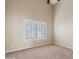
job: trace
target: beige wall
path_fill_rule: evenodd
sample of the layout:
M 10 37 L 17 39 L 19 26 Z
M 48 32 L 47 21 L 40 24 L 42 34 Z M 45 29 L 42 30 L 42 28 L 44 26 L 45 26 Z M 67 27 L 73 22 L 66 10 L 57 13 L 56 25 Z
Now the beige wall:
M 55 8 L 54 12 L 55 11 L 54 15 L 55 13 L 54 18 L 54 42 L 58 44 L 62 45 L 69 48 L 72 48 L 73 44 L 72 45 L 73 37 L 73 0 L 59 0 L 61 1 L 57 3 L 54 8 Z
M 48 6 L 47 1 L 48 0 L 6 0 L 6 52 L 20 49 L 23 49 L 34 46 L 36 45 L 45 43 L 50 42 L 53 40 L 53 25 L 52 27 L 53 23 L 53 7 L 49 4 Z M 48 25 L 48 39 L 47 40 L 33 41 L 28 42 L 23 40 L 22 29 L 22 22 L 23 18 L 35 20 L 48 22 L 47 23 Z

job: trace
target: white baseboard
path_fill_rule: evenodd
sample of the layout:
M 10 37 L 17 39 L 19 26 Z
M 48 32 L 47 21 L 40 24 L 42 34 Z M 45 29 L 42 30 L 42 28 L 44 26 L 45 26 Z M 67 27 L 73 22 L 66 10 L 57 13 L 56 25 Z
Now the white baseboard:
M 27 48 L 15 49 L 17 50 L 6 51 L 6 53 L 17 51 L 18 51 L 31 48 L 42 46 L 50 44 L 55 44 L 65 47 L 69 49 L 74 49 L 72 47 L 68 47 L 64 45 L 57 43 L 53 42 L 49 42 L 47 43 L 42 44 L 34 46 L 32 46 Z
M 50 44 L 54 43 L 53 42 L 49 42 L 47 43 L 46 43 L 34 46 L 29 47 L 25 48 L 27 47 L 23 48 L 22 48 L 14 50 L 7 51 L 5 52 L 6 54 L 12 52 L 18 51 L 31 48 L 42 46 Z
M 74 49 L 72 47 L 68 47 L 59 43 L 53 43 L 64 47 L 65 47 L 69 49 Z

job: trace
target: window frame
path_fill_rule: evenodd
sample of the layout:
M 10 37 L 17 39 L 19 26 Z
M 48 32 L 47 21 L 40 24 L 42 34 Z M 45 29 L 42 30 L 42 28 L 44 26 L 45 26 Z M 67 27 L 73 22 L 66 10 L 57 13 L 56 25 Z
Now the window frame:
M 47 23 L 43 21 L 31 20 L 27 19 L 23 19 L 23 39 L 27 41 L 37 40 L 41 40 L 49 38 L 48 37 L 48 27 Z M 46 37 L 42 37 L 42 35 L 39 39 L 37 36 L 37 35 L 36 33 L 36 38 L 31 38 L 29 39 L 24 37 L 26 37 L 24 33 L 25 33 L 25 28 L 24 30 L 25 26 L 24 28 L 26 22 L 32 22 L 37 24 L 41 24 L 41 27 L 43 24 L 46 28 L 46 34 L 44 33 Z M 44 30 L 45 30 L 45 29 L 44 28 Z M 37 30 L 36 31 L 37 33 Z

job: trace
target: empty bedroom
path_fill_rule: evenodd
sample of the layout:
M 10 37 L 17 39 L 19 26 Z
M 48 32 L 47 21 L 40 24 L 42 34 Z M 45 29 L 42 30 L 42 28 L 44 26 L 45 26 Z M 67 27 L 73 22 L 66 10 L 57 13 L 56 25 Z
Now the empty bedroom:
M 8 59 L 73 59 L 73 0 L 5 0 L 5 58 Z

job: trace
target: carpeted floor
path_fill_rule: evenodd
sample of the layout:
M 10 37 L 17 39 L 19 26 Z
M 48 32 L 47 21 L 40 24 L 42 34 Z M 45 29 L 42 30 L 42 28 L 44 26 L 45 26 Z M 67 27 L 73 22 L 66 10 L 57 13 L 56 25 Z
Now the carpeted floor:
M 73 59 L 73 51 L 71 49 L 65 48 L 61 46 L 53 44 L 50 44 L 50 45 L 38 47 L 37 48 L 27 49 L 15 52 L 13 52 L 6 54 L 6 57 L 4 58 L 9 59 Z

